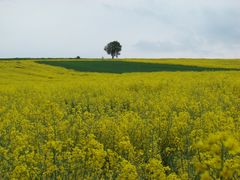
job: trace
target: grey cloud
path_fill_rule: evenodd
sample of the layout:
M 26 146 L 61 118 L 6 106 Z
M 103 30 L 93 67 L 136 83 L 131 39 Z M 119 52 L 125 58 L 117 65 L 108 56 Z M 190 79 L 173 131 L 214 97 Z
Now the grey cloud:
M 205 43 L 203 41 L 194 39 L 190 39 L 186 38 L 187 39 L 182 39 L 178 41 L 141 41 L 137 42 L 134 46 L 137 50 L 145 52 L 166 52 L 170 53 L 179 52 L 186 52 L 205 53 L 209 53 L 210 49 L 209 52 L 207 49 L 203 48 Z
M 236 11 L 215 12 L 207 11 L 205 14 L 206 21 L 205 22 L 204 29 L 202 33 L 204 35 L 210 40 L 214 42 L 215 41 L 225 43 L 230 45 L 233 44 L 240 44 L 240 20 L 237 18 L 240 17 L 240 11 Z
M 179 51 L 183 49 L 184 49 L 182 45 L 180 44 L 175 43 L 171 42 L 156 42 L 144 41 L 141 41 L 137 42 L 134 46 L 136 49 L 147 53 L 148 52 L 170 52 Z
M 79 55 L 83 57 L 100 57 L 104 55 L 103 47 L 108 41 L 115 40 L 119 40 L 123 45 L 123 50 L 122 57 L 133 57 L 150 56 L 159 57 L 163 54 L 170 57 L 175 56 L 208 56 L 231 57 L 240 57 L 240 25 L 239 21 L 240 13 L 240 0 L 234 0 L 159 0 L 52 0 L 0 0 L 0 57 L 31 56 L 74 56 Z
M 237 45 L 231 45 L 231 46 L 219 43 L 217 44 L 212 44 L 207 41 L 202 41 L 186 40 L 185 38 L 185 40 L 177 42 L 159 41 L 140 41 L 135 44 L 134 43 L 134 48 L 139 52 L 151 55 L 152 54 L 154 54 L 159 57 L 163 54 L 168 54 L 170 58 L 171 57 L 175 57 L 176 55 L 180 54 L 181 57 L 233 57 L 237 56 L 237 58 L 240 54 L 239 50 L 240 46 L 239 44 Z

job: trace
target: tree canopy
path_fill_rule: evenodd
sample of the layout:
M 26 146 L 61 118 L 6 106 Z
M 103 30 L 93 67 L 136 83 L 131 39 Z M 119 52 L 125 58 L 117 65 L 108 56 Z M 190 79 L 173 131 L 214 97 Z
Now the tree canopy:
M 112 56 L 112 59 L 116 58 L 114 57 L 118 58 L 118 56 L 119 56 L 122 49 L 122 48 L 121 44 L 117 41 L 115 41 L 108 43 L 105 47 L 104 49 L 108 54 Z

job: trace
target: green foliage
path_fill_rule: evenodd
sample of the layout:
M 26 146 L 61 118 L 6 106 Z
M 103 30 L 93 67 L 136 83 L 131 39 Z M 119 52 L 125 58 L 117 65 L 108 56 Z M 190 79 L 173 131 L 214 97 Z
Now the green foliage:
M 117 58 L 119 56 L 122 49 L 122 48 L 121 44 L 117 41 L 114 41 L 109 43 L 105 46 L 104 50 L 108 53 L 106 54 L 108 54 L 112 56 L 112 58 L 113 60 L 115 56 Z

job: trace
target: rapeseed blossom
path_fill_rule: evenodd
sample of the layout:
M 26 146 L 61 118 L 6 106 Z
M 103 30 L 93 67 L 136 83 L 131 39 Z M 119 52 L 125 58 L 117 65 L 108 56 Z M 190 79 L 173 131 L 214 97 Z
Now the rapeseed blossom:
M 22 61 L 18 62 L 0 62 L 1 71 L 0 76 L 0 179 L 101 179 L 239 179 L 240 173 L 240 73 L 236 71 L 204 72 L 167 72 L 120 74 L 122 75 L 77 72 L 35 63 Z M 181 60 L 181 64 L 206 65 L 213 67 L 222 65 L 213 61 L 208 64 L 205 60 L 199 61 L 189 61 Z M 233 65 L 239 66 L 237 61 L 233 61 Z

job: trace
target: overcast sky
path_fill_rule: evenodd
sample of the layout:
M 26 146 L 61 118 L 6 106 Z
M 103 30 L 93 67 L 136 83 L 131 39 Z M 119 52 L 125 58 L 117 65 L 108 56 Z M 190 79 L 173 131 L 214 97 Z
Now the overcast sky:
M 98 57 L 107 56 L 103 49 L 107 43 L 114 40 L 118 40 L 123 45 L 123 49 L 121 57 L 153 57 L 157 58 L 164 57 L 219 57 L 228 58 L 240 57 L 240 0 L 0 0 L 0 57 L 73 57 L 77 56 L 86 57 Z

